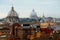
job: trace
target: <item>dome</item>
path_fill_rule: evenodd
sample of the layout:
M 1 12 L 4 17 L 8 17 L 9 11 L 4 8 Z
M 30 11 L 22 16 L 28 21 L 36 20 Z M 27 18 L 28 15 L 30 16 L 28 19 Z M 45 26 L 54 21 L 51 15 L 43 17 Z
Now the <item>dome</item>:
M 18 17 L 18 15 L 16 11 L 15 12 L 14 7 L 12 7 L 8 14 L 8 17 Z
M 9 24 L 10 23 L 20 22 L 19 19 L 17 12 L 15 11 L 13 6 L 12 6 L 10 11 L 9 12 L 8 17 L 7 15 L 6 20 Z
M 30 16 L 32 18 L 37 18 L 37 15 L 34 9 L 33 9 Z

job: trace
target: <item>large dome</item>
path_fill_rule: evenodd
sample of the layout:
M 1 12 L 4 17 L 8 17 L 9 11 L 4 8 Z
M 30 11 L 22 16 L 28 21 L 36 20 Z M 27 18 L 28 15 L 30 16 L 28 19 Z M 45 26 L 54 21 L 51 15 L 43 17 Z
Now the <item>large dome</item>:
M 16 11 L 15 12 L 13 5 L 12 7 L 8 14 L 8 17 L 18 17 L 18 15 Z
M 15 11 L 13 5 L 11 9 L 9 12 L 8 17 L 7 15 L 6 20 L 9 24 L 10 23 L 20 22 L 19 19 L 17 12 Z

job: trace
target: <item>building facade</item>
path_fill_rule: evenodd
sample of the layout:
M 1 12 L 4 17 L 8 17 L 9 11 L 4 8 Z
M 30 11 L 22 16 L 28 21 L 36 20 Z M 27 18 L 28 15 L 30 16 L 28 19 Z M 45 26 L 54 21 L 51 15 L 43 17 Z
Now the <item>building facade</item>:
M 43 18 L 38 18 L 38 17 L 34 9 L 32 10 L 32 14 L 30 15 L 30 18 L 19 18 L 19 17 L 16 11 L 14 10 L 14 7 L 12 5 L 11 10 L 9 11 L 8 16 L 6 18 L 4 18 L 4 20 L 0 21 L 0 38 L 8 38 L 8 39 L 12 40 L 13 38 L 18 38 L 19 40 L 24 40 L 24 39 L 27 40 L 27 39 L 33 39 L 37 37 L 37 38 L 40 38 L 40 36 L 36 36 L 36 35 L 41 35 L 41 31 L 40 28 L 47 27 L 51 25 L 55 25 L 57 23 L 53 22 L 53 18 L 51 18 L 49 17 L 49 18 L 45 18 L 44 16 Z M 14 40 L 17 40 L 17 39 L 14 39 Z M 49 20 L 49 21 L 48 21 Z M 10 39 L 11 38 L 11 39 Z

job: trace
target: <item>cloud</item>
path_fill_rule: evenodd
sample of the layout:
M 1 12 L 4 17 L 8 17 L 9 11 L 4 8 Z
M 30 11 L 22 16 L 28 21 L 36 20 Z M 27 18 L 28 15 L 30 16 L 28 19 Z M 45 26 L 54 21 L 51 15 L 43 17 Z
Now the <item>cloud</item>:
M 7 14 L 3 13 L 0 13 L 0 18 L 5 18 Z
M 40 4 L 55 4 L 56 2 L 57 1 L 54 1 L 50 2 L 40 2 Z
M 0 2 L 0 18 L 5 17 L 7 15 L 11 8 L 11 4 L 14 3 L 14 9 L 18 12 L 20 12 L 20 15 L 18 16 L 23 17 L 29 17 L 29 15 L 31 11 L 33 8 L 37 10 L 35 11 L 40 15 L 38 16 L 42 16 L 42 12 L 45 11 L 46 13 L 44 14 L 49 14 L 47 15 L 51 14 L 51 15 L 51 16 L 55 16 L 53 15 L 52 14 L 54 14 L 55 10 L 56 10 L 56 14 L 54 15 L 56 15 L 58 10 L 59 13 L 60 11 L 59 12 L 60 8 L 60 0 L 7 0 L 5 1 Z M 49 12 L 54 12 L 52 13 Z M 23 12 L 23 13 L 22 14 L 22 12 Z M 5 14 L 5 15 L 4 16 L 4 14 Z M 56 17 L 57 17 L 58 16 L 56 16 Z
M 15 1 L 16 0 L 11 0 L 9 1 L 13 4 Z

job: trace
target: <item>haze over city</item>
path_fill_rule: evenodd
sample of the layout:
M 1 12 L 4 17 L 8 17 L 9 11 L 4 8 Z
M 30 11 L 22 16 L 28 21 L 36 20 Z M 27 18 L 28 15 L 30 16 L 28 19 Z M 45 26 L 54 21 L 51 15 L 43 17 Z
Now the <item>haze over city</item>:
M 0 18 L 5 18 L 8 14 L 11 9 L 13 3 L 13 6 L 15 10 L 19 15 L 19 17 L 23 17 L 21 18 L 25 17 L 29 17 L 33 9 L 34 9 L 39 17 L 41 17 L 43 14 L 47 17 L 51 17 L 49 16 L 53 17 L 60 18 L 60 14 L 59 16 L 60 12 L 60 0 L 0 0 Z

